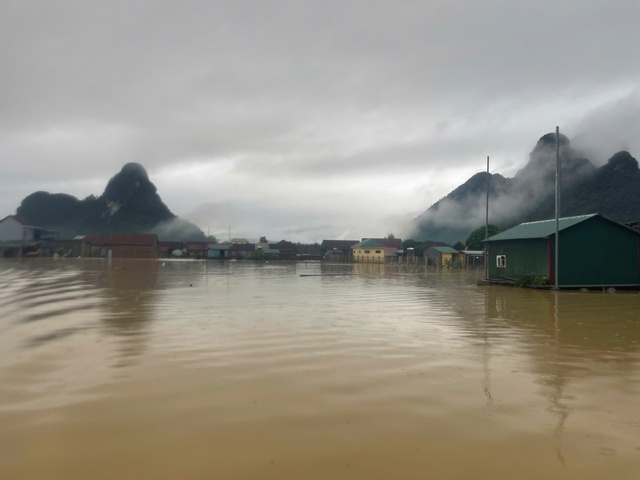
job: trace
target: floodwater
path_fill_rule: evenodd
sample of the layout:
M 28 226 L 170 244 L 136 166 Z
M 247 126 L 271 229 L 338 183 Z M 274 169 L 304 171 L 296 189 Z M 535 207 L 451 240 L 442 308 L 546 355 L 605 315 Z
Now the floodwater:
M 640 294 L 636 291 L 557 292 L 477 285 L 482 270 L 448 272 L 399 266 L 149 260 L 28 259 L 0 261 L 0 479 L 522 479 L 640 479 Z

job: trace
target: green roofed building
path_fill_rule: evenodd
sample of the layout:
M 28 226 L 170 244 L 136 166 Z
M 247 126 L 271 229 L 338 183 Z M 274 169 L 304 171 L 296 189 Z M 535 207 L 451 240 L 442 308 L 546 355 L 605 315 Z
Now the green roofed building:
M 425 252 L 425 256 L 427 257 L 429 265 L 434 265 L 439 268 L 446 266 L 453 266 L 455 262 L 460 263 L 460 259 L 461 255 L 459 251 L 449 246 L 430 246 Z
M 558 219 L 559 241 L 558 286 L 566 288 L 616 286 L 640 286 L 640 233 L 626 226 L 598 214 L 591 214 Z M 518 279 L 528 275 L 548 278 L 550 284 L 554 284 L 555 241 L 556 219 L 524 223 L 488 238 L 485 242 L 488 255 L 488 279 Z

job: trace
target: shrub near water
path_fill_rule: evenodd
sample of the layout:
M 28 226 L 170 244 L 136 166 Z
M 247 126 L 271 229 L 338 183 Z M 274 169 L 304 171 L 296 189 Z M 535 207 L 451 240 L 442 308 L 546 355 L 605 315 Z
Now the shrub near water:
M 516 283 L 516 286 L 521 287 L 537 288 L 549 285 L 549 280 L 547 277 L 533 274 L 526 274 L 519 279 Z

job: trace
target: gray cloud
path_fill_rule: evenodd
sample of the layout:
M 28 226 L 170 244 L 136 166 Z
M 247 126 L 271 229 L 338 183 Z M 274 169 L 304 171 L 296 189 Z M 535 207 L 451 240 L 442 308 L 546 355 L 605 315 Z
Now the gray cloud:
M 605 101 L 601 104 L 586 112 L 583 117 L 576 121 L 574 129 L 577 133 L 572 140 L 573 146 L 581 151 L 597 165 L 602 165 L 616 152 L 623 150 L 630 151 L 635 157 L 640 154 L 640 95 L 640 86 L 627 95 Z
M 361 228 L 366 232 L 351 234 L 354 239 L 424 209 L 481 169 L 488 154 L 497 170 L 509 176 L 523 166 L 536 140 L 559 124 L 566 134 L 603 161 L 622 147 L 640 155 L 637 136 L 639 64 L 635 61 L 640 34 L 635 24 L 640 16 L 640 5 L 636 1 L 533 2 L 296 1 L 59 1 L 1 2 L 0 7 L 0 163 L 0 215 L 12 213 L 23 197 L 36 190 L 62 191 L 81 197 L 100 192 L 110 177 L 129 161 L 142 162 L 169 208 L 206 228 L 196 214 L 202 204 L 228 205 L 227 211 L 241 216 L 247 230 L 277 238 L 290 232 L 309 241 Z

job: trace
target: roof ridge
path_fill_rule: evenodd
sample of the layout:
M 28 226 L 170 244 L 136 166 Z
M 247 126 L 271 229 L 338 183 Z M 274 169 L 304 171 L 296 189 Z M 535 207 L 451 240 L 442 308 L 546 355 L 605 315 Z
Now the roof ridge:
M 597 213 L 592 213 L 594 214 L 586 214 L 567 217 L 561 217 L 557 220 L 566 220 L 582 218 L 587 218 L 592 217 L 598 215 Z M 526 225 L 542 223 L 550 222 L 554 222 L 556 218 L 552 218 L 552 219 L 541 220 L 521 223 L 520 225 Z

